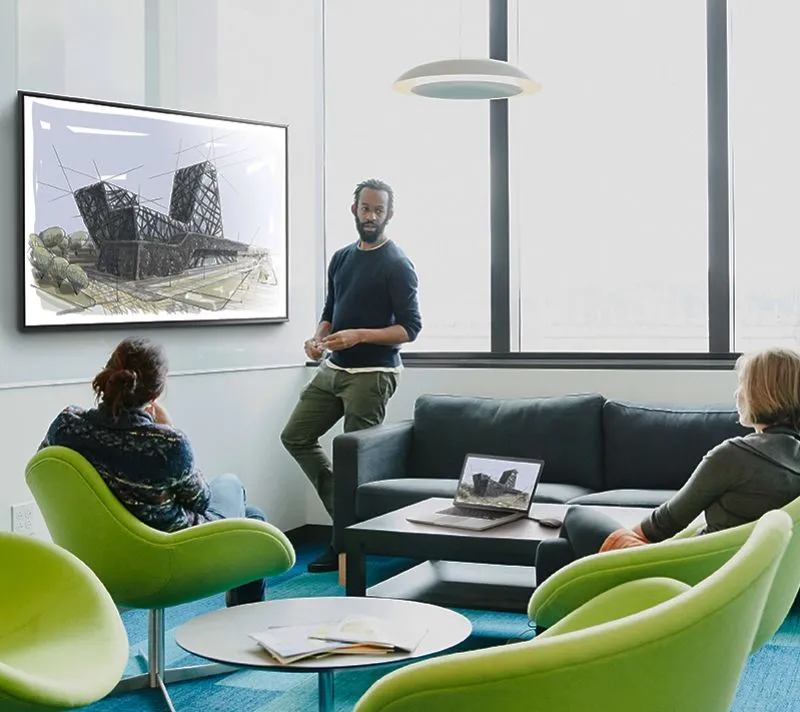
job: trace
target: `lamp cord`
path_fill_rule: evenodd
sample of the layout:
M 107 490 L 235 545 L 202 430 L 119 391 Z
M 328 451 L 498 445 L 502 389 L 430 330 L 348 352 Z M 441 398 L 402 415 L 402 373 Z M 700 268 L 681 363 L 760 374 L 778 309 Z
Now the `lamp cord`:
M 459 12 L 458 35 L 458 55 L 459 59 L 462 59 L 462 49 L 463 39 L 462 35 L 463 29 L 463 0 L 459 0 Z

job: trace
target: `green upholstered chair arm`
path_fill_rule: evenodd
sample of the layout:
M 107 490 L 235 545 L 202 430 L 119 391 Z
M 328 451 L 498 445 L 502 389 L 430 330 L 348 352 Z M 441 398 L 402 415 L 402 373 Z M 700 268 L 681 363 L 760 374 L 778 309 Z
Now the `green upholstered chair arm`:
M 653 545 L 604 553 L 576 561 L 555 574 L 534 592 L 529 602 L 528 612 L 531 619 L 541 628 L 548 628 L 591 598 L 626 581 L 655 576 L 664 576 L 692 585 L 703 579 L 729 559 L 740 543 L 748 537 L 755 526 L 753 522 L 723 531 L 694 537 L 695 525 L 687 528 L 668 541 Z M 781 508 L 792 519 L 793 535 L 776 573 L 753 644 L 753 651 L 757 650 L 775 634 L 796 599 L 800 585 L 800 536 L 796 535 L 800 527 L 800 497 Z
M 144 596 L 138 593 L 136 585 L 129 585 L 124 592 L 118 587 L 118 603 L 141 607 L 168 607 L 216 594 L 260 577 L 279 574 L 291 568 L 295 562 L 295 551 L 287 537 L 275 526 L 261 521 L 249 519 L 227 519 L 203 524 L 166 535 L 164 543 L 159 546 L 170 558 L 169 572 L 161 581 L 161 588 Z M 148 575 L 145 568 L 141 576 Z
M 47 708 L 72 708 L 85 706 L 107 695 L 121 677 L 128 659 L 127 635 L 113 600 L 92 571 L 72 554 L 51 543 L 11 534 L 0 534 L 0 555 L 6 575 L 0 581 L 0 709 L 6 712 Z
M 689 538 L 697 535 L 702 528 L 702 525 L 698 525 L 692 524 L 675 534 L 670 540 L 677 540 Z
M 685 583 L 666 578 L 648 578 L 624 583 L 597 596 L 563 618 L 538 636 L 539 640 L 592 627 L 635 614 L 653 607 L 687 591 L 692 588 Z
M 616 620 L 556 635 L 542 636 L 526 642 L 448 655 L 415 663 L 389 673 L 372 685 L 355 707 L 355 712 L 479 712 L 499 708 L 506 712 L 529 712 L 559 710 L 590 710 L 622 712 L 727 711 L 732 701 L 779 560 L 790 538 L 790 522 L 783 513 L 774 512 L 778 517 L 765 516 L 764 523 L 726 565 L 704 581 L 679 594 L 679 586 L 664 583 L 646 584 L 649 603 L 665 597 L 666 601 Z M 628 602 L 637 587 L 629 587 L 621 593 L 610 595 L 607 611 L 595 610 L 598 621 L 620 606 L 637 607 Z
M 640 547 L 611 551 L 579 559 L 553 574 L 536 589 L 529 600 L 528 615 L 540 628 L 547 628 L 594 597 L 625 582 L 652 577 L 666 577 L 693 585 L 715 571 L 737 551 L 746 539 L 751 528 L 737 528 L 716 533 L 683 539 L 675 539 Z

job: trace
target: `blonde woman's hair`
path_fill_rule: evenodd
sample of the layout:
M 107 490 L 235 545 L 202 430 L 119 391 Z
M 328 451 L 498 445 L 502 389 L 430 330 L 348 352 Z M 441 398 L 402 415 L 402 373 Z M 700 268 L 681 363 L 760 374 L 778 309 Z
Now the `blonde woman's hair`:
M 740 392 L 742 397 L 741 412 L 741 423 L 746 426 L 763 425 L 784 425 L 800 431 L 800 353 L 790 349 L 780 348 L 771 348 L 740 356 L 736 363 Z

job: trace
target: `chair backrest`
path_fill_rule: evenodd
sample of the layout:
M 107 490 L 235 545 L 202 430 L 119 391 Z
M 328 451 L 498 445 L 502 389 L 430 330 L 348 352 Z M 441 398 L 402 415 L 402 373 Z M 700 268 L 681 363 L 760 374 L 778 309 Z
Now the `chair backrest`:
M 669 540 L 656 545 L 607 552 L 575 561 L 554 574 L 535 590 L 529 602 L 528 614 L 538 627 L 548 628 L 577 607 L 608 589 L 625 582 L 653 576 L 662 576 L 676 579 L 690 585 L 694 585 L 716 571 L 736 553 L 753 530 L 755 522 L 710 534 Z M 776 574 L 754 642 L 755 651 L 773 636 L 787 615 L 800 589 L 800 497 L 782 508 L 791 517 L 793 535 Z
M 3 712 L 84 706 L 105 696 L 119 680 L 128 661 L 128 638 L 117 608 L 97 576 L 74 555 L 52 543 L 11 533 L 0 533 L 0 559 L 3 563 L 3 574 L 0 578 L 0 708 Z
M 800 591 L 800 496 L 781 509 L 788 514 L 792 521 L 792 536 L 776 572 L 765 606 L 753 646 L 753 651 L 757 650 L 775 634 L 784 621 Z M 746 532 L 752 530 L 756 523 L 742 525 Z
M 173 533 L 161 532 L 142 523 L 123 506 L 105 484 L 95 469 L 83 456 L 68 448 L 53 446 L 41 450 L 28 462 L 26 480 L 42 513 L 53 541 L 76 555 L 95 572 L 118 604 L 135 607 L 163 607 L 215 594 L 258 577 L 284 572 L 295 562 L 294 549 L 283 533 L 275 527 L 260 521 L 239 519 L 211 522 Z
M 65 599 L 68 606 L 77 597 L 102 608 L 114 618 L 118 618 L 117 608 L 107 591 L 94 573 L 77 557 L 55 544 L 40 539 L 0 531 L 0 559 L 3 563 L 4 576 L 0 576 L 0 649 L 13 633 L 29 620 L 38 620 L 36 633 L 44 643 L 47 639 L 49 625 L 57 623 L 64 613 Z M 82 611 L 76 610 L 71 615 L 80 616 Z
M 653 578 L 630 582 L 605 592 L 532 641 L 449 655 L 416 663 L 392 672 L 372 685 L 356 706 L 355 712 L 417 712 L 425 709 L 440 712 L 481 712 L 499 705 L 506 712 L 541 709 L 647 712 L 719 712 L 728 711 L 745 665 L 776 568 L 790 538 L 791 523 L 787 513 L 777 511 L 766 513 L 742 548 L 718 570 L 693 588 L 671 579 Z
M 30 461 L 26 470 L 26 480 L 41 511 L 52 540 L 86 562 L 110 591 L 115 600 L 126 597 L 132 579 L 136 579 L 144 594 L 159 590 L 169 575 L 171 554 L 168 535 L 142 523 L 124 507 L 105 484 L 93 466 L 79 454 L 67 448 L 49 447 L 38 452 Z

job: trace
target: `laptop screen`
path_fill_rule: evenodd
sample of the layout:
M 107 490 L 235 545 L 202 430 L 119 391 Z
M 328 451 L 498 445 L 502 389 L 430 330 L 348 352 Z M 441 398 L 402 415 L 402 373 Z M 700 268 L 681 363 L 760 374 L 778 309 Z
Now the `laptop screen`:
M 543 462 L 539 460 L 512 458 L 502 458 L 491 456 L 468 454 L 465 459 L 454 502 L 459 505 L 482 506 L 513 511 L 527 512 L 540 478 Z

